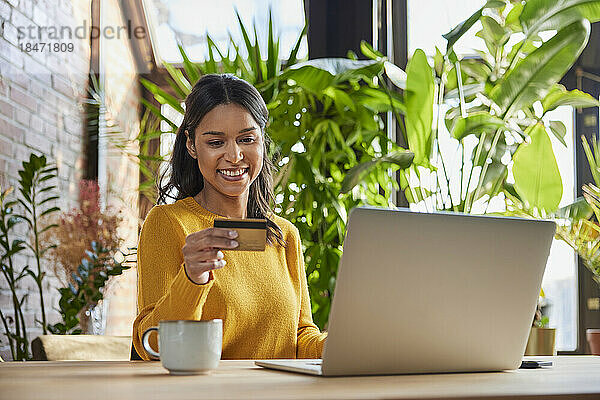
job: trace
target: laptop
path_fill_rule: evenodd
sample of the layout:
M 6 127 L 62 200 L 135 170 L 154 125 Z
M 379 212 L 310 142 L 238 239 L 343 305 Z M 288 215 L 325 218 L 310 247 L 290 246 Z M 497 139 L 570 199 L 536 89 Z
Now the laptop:
M 540 291 L 541 283 L 555 230 L 555 222 L 544 220 L 529 220 L 513 217 L 479 216 L 450 213 L 422 213 L 366 207 L 351 210 L 329 321 L 328 334 L 321 359 L 267 360 L 255 361 L 261 367 L 326 376 L 336 376 L 496 371 L 516 369 L 521 363 Z

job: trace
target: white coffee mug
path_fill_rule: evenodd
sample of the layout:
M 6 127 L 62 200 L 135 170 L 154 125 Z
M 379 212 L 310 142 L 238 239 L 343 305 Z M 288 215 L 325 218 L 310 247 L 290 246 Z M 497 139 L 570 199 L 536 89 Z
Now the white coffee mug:
M 178 375 L 205 374 L 211 370 L 217 368 L 221 356 L 222 346 L 222 319 L 217 319 L 203 321 L 187 320 L 179 320 L 159 321 L 159 327 L 152 327 L 145 331 L 142 337 L 142 344 L 147 353 L 156 360 L 160 359 L 162 364 L 171 374 Z M 149 334 L 153 331 L 157 331 L 158 335 L 159 352 L 154 351 L 149 345 Z

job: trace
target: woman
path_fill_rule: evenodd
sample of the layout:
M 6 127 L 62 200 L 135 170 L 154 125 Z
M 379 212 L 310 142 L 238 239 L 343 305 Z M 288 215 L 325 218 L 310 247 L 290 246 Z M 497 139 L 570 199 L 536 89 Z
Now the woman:
M 269 139 L 265 131 L 269 113 L 259 91 L 243 80 L 226 74 L 204 76 L 198 81 L 185 101 L 185 115 L 177 134 L 170 165 L 170 180 L 159 188 L 159 204 L 171 197 L 177 200 L 174 204 L 155 206 L 149 213 L 142 228 L 138 249 L 138 314 L 133 327 L 133 342 L 138 354 L 148 361 L 140 339 L 145 330 L 163 320 L 204 320 L 219 318 L 223 320 L 223 359 L 320 358 L 326 334 L 320 332 L 313 322 L 298 229 L 288 221 L 273 214 L 268 205 L 273 198 L 271 169 L 272 164 L 267 155 Z M 261 252 L 235 251 L 237 232 L 213 227 L 214 218 L 267 218 L 267 248 Z M 156 350 L 156 337 L 151 343 Z

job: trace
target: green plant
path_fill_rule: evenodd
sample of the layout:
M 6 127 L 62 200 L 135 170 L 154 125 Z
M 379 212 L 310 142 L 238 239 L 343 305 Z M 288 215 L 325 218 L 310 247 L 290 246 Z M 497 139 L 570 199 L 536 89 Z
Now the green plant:
M 503 198 L 507 209 L 524 209 L 535 215 L 544 215 L 556 211 L 562 195 L 562 183 L 549 135 L 553 135 L 564 144 L 565 126 L 559 121 L 543 122 L 547 113 L 562 105 L 578 107 L 598 106 L 598 100 L 578 90 L 568 91 L 558 83 L 577 58 L 587 43 L 591 23 L 600 20 L 600 1 L 580 0 L 561 1 L 551 0 L 503 1 L 491 0 L 444 36 L 448 40 L 445 54 L 437 50 L 432 67 L 423 51 L 417 49 L 408 64 L 406 74 L 389 75 L 402 95 L 403 107 L 396 110 L 404 116 L 400 124 L 409 148 L 416 155 L 412 166 L 401 174 L 401 185 L 409 202 L 430 210 L 439 209 L 486 213 L 493 198 Z M 487 50 L 478 52 L 478 58 L 460 58 L 453 50 L 454 45 L 478 21 L 483 28 L 476 35 L 485 42 Z M 370 50 L 371 59 L 385 60 L 382 54 Z M 539 34 L 557 31 L 551 38 Z
M 594 136 L 591 146 L 582 135 L 582 142 L 594 182 L 583 186 L 584 205 L 579 201 L 565 208 L 570 213 L 564 212 L 558 216 L 557 238 L 562 240 L 572 247 L 592 274 L 593 279 L 600 285 L 600 146 Z
M 239 18 L 239 25 L 248 57 L 242 57 L 238 44 L 231 40 L 227 53 L 219 49 L 207 34 L 209 58 L 203 63 L 191 63 L 182 47 L 183 71 L 165 63 L 170 92 L 143 78 L 141 83 L 151 92 L 158 103 L 167 105 L 182 115 L 184 111 L 181 104 L 195 82 L 205 73 L 234 73 L 256 86 L 265 101 L 270 113 L 268 132 L 273 140 L 270 151 L 279 170 L 274 178 L 276 199 L 276 210 L 299 228 L 306 253 L 306 268 L 311 294 L 313 317 L 320 327 L 326 326 L 344 236 L 347 213 L 353 207 L 363 204 L 389 206 L 391 194 L 398 186 L 388 172 L 408 167 L 414 155 L 397 146 L 386 138 L 380 113 L 392 110 L 392 103 L 400 109 L 404 106 L 396 94 L 386 91 L 379 83 L 387 70 L 385 60 L 357 60 L 353 58 L 333 58 L 304 61 L 296 59 L 304 30 L 286 60 L 280 61 L 278 41 L 270 17 L 267 50 L 260 49 L 255 26 L 253 41 Z M 174 134 L 178 127 L 160 108 L 142 99 L 154 118 L 167 124 Z M 156 138 L 160 133 L 151 130 L 140 137 Z M 356 172 L 352 180 L 344 179 L 348 171 L 354 168 Z
M 50 194 L 57 186 L 49 184 L 50 180 L 57 177 L 57 168 L 49 163 L 44 155 L 38 156 L 32 153 L 28 161 L 22 161 L 22 169 L 18 171 L 19 177 L 19 189 L 21 196 L 18 201 L 24 209 L 25 215 L 21 217 L 29 226 L 32 243 L 24 242 L 25 246 L 33 253 L 38 271 L 36 273 L 27 265 L 24 270 L 34 279 L 38 288 L 40 298 L 41 320 L 37 320 L 42 326 L 43 334 L 47 334 L 43 284 L 45 273 L 42 269 L 42 260 L 46 252 L 55 246 L 42 246 L 40 242 L 40 235 L 55 227 L 55 224 L 46 225 L 42 228 L 40 224 L 41 219 L 61 210 L 55 206 L 49 206 L 50 202 L 57 200 L 59 196 Z
M 276 178 L 277 209 L 299 229 L 305 250 L 306 269 L 313 308 L 313 318 L 323 328 L 327 322 L 346 230 L 347 214 L 354 207 L 367 204 L 389 207 L 393 190 L 399 188 L 388 170 L 394 171 L 410 166 L 414 156 L 387 139 L 379 113 L 390 110 L 388 96 L 374 81 L 383 74 L 383 62 L 368 63 L 342 59 L 322 59 L 305 62 L 283 72 L 278 94 L 269 105 L 271 115 L 269 132 L 277 146 L 279 172 Z M 355 171 L 352 180 L 346 179 L 350 170 Z
M 55 246 L 45 254 L 45 258 L 49 263 L 57 278 L 66 277 L 65 287 L 68 282 L 75 283 L 71 279 L 71 273 L 77 270 L 77 267 L 85 255 L 85 251 L 90 249 L 92 242 L 96 241 L 105 248 L 110 249 L 113 254 L 117 252 L 123 242 L 117 229 L 123 220 L 121 216 L 109 207 L 103 210 L 100 204 L 100 189 L 96 180 L 80 180 L 79 185 L 79 202 L 78 206 L 66 212 L 61 213 L 47 222 L 57 224 L 55 228 L 41 236 L 40 243 L 46 247 Z
M 63 321 L 47 327 L 52 334 L 81 334 L 86 327 L 81 326 L 81 321 L 86 320 L 84 313 L 92 309 L 103 297 L 102 290 L 110 277 L 120 275 L 125 270 L 131 268 L 123 262 L 118 261 L 113 257 L 114 249 L 103 248 L 100 243 L 93 241 L 91 245 L 91 250 L 87 250 L 85 256 L 77 268 L 77 272 L 72 272 L 71 276 L 74 283 L 69 283 L 69 287 L 59 289 L 61 296 L 59 302 L 60 313 Z
M 27 297 L 27 293 L 19 298 L 17 291 L 19 282 L 26 274 L 25 268 L 20 271 L 15 270 L 15 264 L 12 258 L 25 249 L 23 241 L 19 239 L 11 239 L 11 232 L 16 225 L 23 220 L 13 212 L 17 201 L 7 198 L 13 190 L 12 186 L 3 191 L 0 186 L 0 246 L 2 247 L 3 253 L 0 259 L 0 267 L 10 290 L 13 310 L 14 333 L 10 330 L 8 321 L 0 308 L 0 318 L 3 324 L 5 335 L 8 339 L 11 352 L 12 360 L 17 361 L 21 361 L 31 359 L 31 355 L 29 351 L 29 345 L 26 322 L 22 310 L 23 304 Z

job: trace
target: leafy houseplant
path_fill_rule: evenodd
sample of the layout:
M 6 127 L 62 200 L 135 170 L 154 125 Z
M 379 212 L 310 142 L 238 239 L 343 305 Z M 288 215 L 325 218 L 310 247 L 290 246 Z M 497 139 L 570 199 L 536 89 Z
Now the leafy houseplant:
M 207 36 L 209 58 L 203 63 L 192 63 L 182 48 L 183 72 L 168 64 L 164 64 L 169 76 L 170 92 L 143 78 L 142 83 L 154 96 L 159 103 L 168 105 L 182 115 L 184 111 L 181 104 L 193 85 L 203 74 L 230 72 L 248 81 L 258 89 L 266 103 L 270 113 L 268 132 L 273 139 L 271 153 L 279 170 L 275 177 L 276 210 L 299 228 L 306 251 L 306 266 L 315 322 L 322 328 L 326 326 L 345 230 L 347 214 L 350 209 L 361 204 L 388 206 L 391 193 L 398 186 L 387 171 L 408 167 L 414 155 L 387 140 L 380 114 L 392 110 L 392 104 L 403 107 L 398 96 L 385 90 L 380 84 L 387 63 L 383 60 L 356 61 L 355 57 L 322 59 L 299 62 L 297 54 L 304 31 L 286 60 L 280 61 L 278 40 L 275 35 L 271 18 L 269 23 L 268 44 L 266 51 L 259 46 L 255 26 L 252 40 L 240 18 L 239 24 L 247 57 L 242 56 L 239 45 L 231 39 L 229 49 L 225 53 Z M 153 104 L 141 99 L 155 118 L 167 124 L 174 133 L 177 128 L 175 122 Z M 345 180 L 346 173 L 355 167 L 357 172 L 351 180 Z M 158 137 L 157 132 L 149 131 L 140 137 Z
M 25 210 L 25 215 L 21 217 L 28 225 L 31 233 L 32 243 L 25 242 L 25 246 L 30 249 L 35 258 L 37 269 L 36 273 L 27 266 L 25 270 L 35 281 L 39 292 L 40 298 L 41 320 L 37 321 L 42 325 L 43 334 L 47 334 L 43 284 L 45 273 L 42 269 L 42 260 L 46 252 L 55 246 L 43 246 L 40 242 L 41 235 L 56 227 L 53 223 L 42 228 L 39 221 L 60 210 L 57 206 L 49 206 L 50 202 L 57 200 L 59 197 L 55 195 L 47 195 L 57 188 L 48 181 L 57 177 L 57 167 L 48 163 L 45 155 L 37 156 L 32 153 L 29 160 L 22 163 L 22 169 L 18 172 L 20 177 L 19 184 L 19 190 L 22 196 L 18 201 Z
M 77 267 L 90 248 L 93 241 L 99 242 L 105 248 L 109 248 L 114 254 L 120 246 L 122 241 L 118 233 L 118 228 L 123 218 L 111 210 L 102 210 L 100 206 L 100 190 L 96 180 L 80 180 L 79 185 L 79 202 L 78 206 L 49 220 L 55 227 L 50 234 L 41 236 L 42 244 L 53 247 L 45 256 L 54 269 L 55 274 L 59 279 L 66 276 L 67 280 L 62 282 L 66 287 L 68 282 L 75 283 L 71 278 L 71 273 L 77 271 Z
M 19 285 L 19 281 L 26 276 L 26 270 L 17 271 L 13 257 L 20 252 L 25 249 L 23 241 L 19 239 L 12 239 L 12 230 L 18 223 L 22 221 L 19 216 L 14 214 L 14 207 L 18 202 L 15 200 L 9 200 L 9 196 L 13 190 L 12 186 L 3 191 L 0 186 L 0 242 L 3 252 L 0 262 L 2 273 L 10 290 L 13 309 L 14 332 L 10 330 L 8 319 L 0 308 L 0 318 L 3 324 L 5 336 L 8 338 L 11 354 L 13 360 L 29 360 L 31 357 L 27 332 L 27 327 L 22 308 L 27 295 L 19 296 L 17 290 Z
M 396 110 L 404 116 L 400 124 L 409 148 L 416 155 L 412 166 L 401 174 L 401 185 L 409 202 L 423 209 L 486 213 L 495 198 L 503 201 L 506 209 L 525 209 L 538 216 L 556 211 L 562 195 L 562 183 L 549 135 L 553 135 L 563 143 L 566 129 L 560 121 L 544 122 L 544 116 L 562 104 L 577 107 L 598 106 L 598 100 L 578 90 L 568 91 L 558 83 L 583 50 L 589 37 L 590 23 L 600 20 L 600 1 L 580 0 L 561 1 L 551 0 L 503 1 L 491 0 L 446 35 L 447 47 L 445 53 L 437 50 L 432 67 L 422 50 L 417 50 L 409 61 L 405 75 L 399 74 L 389 76 L 403 94 L 403 106 Z M 483 28 L 476 35 L 485 42 L 486 51 L 478 51 L 478 58 L 459 57 L 453 49 L 454 44 L 478 21 Z M 371 58 L 381 60 L 383 55 L 371 51 Z M 556 32 L 550 39 L 546 38 L 551 30 Z
M 46 254 L 47 259 L 53 267 L 56 277 L 66 277 L 63 289 L 59 289 L 61 296 L 59 304 L 63 322 L 49 327 L 51 333 L 88 333 L 88 315 L 102 297 L 102 292 L 106 279 L 99 279 L 107 276 L 120 274 L 122 270 L 110 260 L 118 253 L 122 241 L 118 233 L 118 227 L 123 219 L 118 215 L 100 208 L 100 193 L 98 183 L 92 180 L 82 180 L 79 184 L 79 206 L 51 220 L 52 224 L 56 226 L 51 235 L 44 235 L 41 239 L 42 243 L 53 249 Z M 92 272 L 90 265 L 94 268 Z
M 510 1 L 490 1 L 445 36 L 448 42 L 445 54 L 438 50 L 432 68 L 423 50 L 417 50 L 410 60 L 405 73 L 364 42 L 360 49 L 371 61 L 358 61 L 354 56 L 298 62 L 296 57 L 300 39 L 287 61 L 279 62 L 278 45 L 270 22 L 266 53 L 258 44 L 255 27 L 253 39 L 239 19 L 247 57 L 243 57 L 233 39 L 226 54 L 207 36 L 209 58 L 203 64 L 192 63 L 182 49 L 183 71 L 168 65 L 170 91 L 164 90 L 148 80 L 142 82 L 160 104 L 166 104 L 183 114 L 182 100 L 202 73 L 231 72 L 253 83 L 262 94 L 270 112 L 269 132 L 273 140 L 272 153 L 280 170 L 275 179 L 278 210 L 298 227 L 306 250 L 307 272 L 315 321 L 323 328 L 326 323 L 345 231 L 346 216 L 349 209 L 360 204 L 389 205 L 390 194 L 398 185 L 387 171 L 400 171 L 400 186 L 409 202 L 420 208 L 472 212 L 487 212 L 493 199 L 503 199 L 506 209 L 521 208 L 542 216 L 557 209 L 562 192 L 561 179 L 550 142 L 549 133 L 563 140 L 565 128 L 559 121 L 543 122 L 544 115 L 560 105 L 597 106 L 597 100 L 579 91 L 567 91 L 557 83 L 585 47 L 589 34 L 589 22 L 600 20 L 600 1 L 573 0 L 563 3 L 548 0 Z M 485 42 L 487 51 L 481 52 L 478 59 L 459 58 L 453 49 L 454 44 L 479 20 L 483 28 L 478 34 Z M 387 139 L 379 113 L 394 112 L 409 150 L 401 149 Z M 178 126 L 154 105 L 144 102 L 151 112 L 175 131 Z M 552 38 L 543 41 L 539 34 L 550 29 L 558 30 Z M 397 88 L 386 87 L 384 76 L 390 79 Z
M 40 295 L 41 320 L 35 320 L 42 325 L 42 331 L 46 332 L 45 323 L 46 319 L 43 284 L 45 273 L 42 269 L 41 262 L 44 255 L 53 246 L 45 246 L 39 241 L 42 235 L 49 234 L 55 225 L 48 225 L 42 228 L 41 221 L 60 209 L 48 205 L 59 197 L 52 194 L 57 186 L 51 184 L 50 180 L 56 178 L 56 167 L 48 163 L 45 156 L 38 156 L 32 153 L 27 161 L 23 161 L 22 168 L 18 171 L 19 177 L 19 194 L 15 196 L 12 188 L 1 192 L 0 203 L 0 245 L 2 249 L 1 264 L 2 272 L 10 290 L 13 309 L 13 318 L 7 317 L 0 311 L 0 316 L 10 347 L 13 360 L 26 360 L 31 359 L 26 322 L 23 311 L 28 294 L 18 297 L 18 291 L 21 280 L 28 275 L 34 279 Z M 36 260 L 37 273 L 28 265 L 22 266 L 17 265 L 14 257 L 26 249 L 30 250 Z M 15 226 L 21 222 L 27 223 L 30 242 L 15 238 L 11 239 Z M 15 208 L 18 204 L 24 209 L 24 215 L 15 214 Z M 10 331 L 9 324 L 14 321 L 14 331 Z
M 556 237 L 566 242 L 576 253 L 591 273 L 594 280 L 600 286 L 600 155 L 600 147 L 595 137 L 593 137 L 591 146 L 582 135 L 582 143 L 594 182 L 583 186 L 583 194 L 585 202 L 578 201 L 560 210 L 558 214 L 558 227 Z M 588 329 L 586 334 L 592 354 L 600 355 L 600 329 Z
M 572 247 L 592 274 L 593 279 L 600 287 L 600 167 L 600 147 L 595 137 L 593 138 L 591 146 L 583 136 L 582 138 L 583 146 L 593 178 L 594 184 L 587 184 L 583 186 L 583 194 L 588 210 L 579 206 L 580 212 L 568 215 L 569 218 L 559 220 L 557 232 L 557 237 L 565 242 Z
M 98 242 L 92 241 L 90 250 L 86 250 L 86 255 L 82 259 L 75 272 L 70 273 L 74 283 L 69 283 L 68 287 L 59 289 L 61 296 L 59 302 L 60 313 L 63 321 L 47 327 L 52 334 L 79 334 L 87 332 L 87 314 L 103 297 L 102 290 L 111 276 L 117 276 L 130 267 L 114 258 L 114 249 L 103 248 Z

